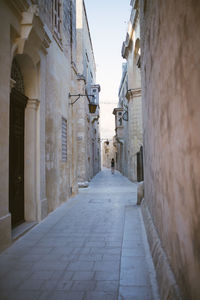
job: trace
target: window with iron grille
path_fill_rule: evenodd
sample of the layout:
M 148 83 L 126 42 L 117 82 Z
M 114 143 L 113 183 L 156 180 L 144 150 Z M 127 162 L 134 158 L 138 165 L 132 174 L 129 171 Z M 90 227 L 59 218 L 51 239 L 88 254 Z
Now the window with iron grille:
M 61 0 L 53 0 L 53 27 L 54 33 L 56 37 L 60 42 L 61 39 L 61 25 L 62 21 L 61 14 Z
M 62 161 L 66 162 L 67 160 L 67 120 L 63 118 L 62 119 L 62 137 L 61 135 L 62 143 Z

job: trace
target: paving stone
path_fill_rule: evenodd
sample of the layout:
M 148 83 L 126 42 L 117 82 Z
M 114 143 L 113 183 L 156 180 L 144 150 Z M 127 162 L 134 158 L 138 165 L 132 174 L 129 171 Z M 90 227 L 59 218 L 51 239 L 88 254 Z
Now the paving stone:
M 38 262 L 33 265 L 32 269 L 37 271 L 48 270 L 53 271 L 58 270 L 62 270 L 66 269 L 66 268 L 68 264 L 69 263 L 63 262 Z
M 145 256 L 145 252 L 144 247 L 140 246 L 142 247 L 125 248 L 122 249 L 122 257 L 143 257 Z
M 20 257 L 20 263 L 23 262 L 33 262 L 33 263 L 43 259 L 46 257 L 43 255 L 33 254 L 29 255 L 31 254 L 28 254 L 22 257 Z
M 38 271 L 34 272 L 31 276 L 30 279 L 48 279 L 52 278 L 53 272 L 54 271 Z
M 121 271 L 120 280 L 120 285 L 123 286 L 134 286 L 132 285 L 139 286 L 149 286 L 150 284 L 148 277 L 148 275 L 146 271 L 141 268 L 142 269 L 134 268 L 136 269 L 131 269 L 131 268 L 129 269 L 125 269 Z
M 91 253 L 91 248 L 76 248 L 73 250 L 73 254 L 87 254 Z
M 71 289 L 71 290 L 78 291 L 93 291 L 95 289 L 96 285 L 96 281 L 88 280 L 90 281 L 86 281 L 80 280 L 82 281 L 74 281 L 73 285 Z
M 108 241 L 107 243 L 106 241 L 106 246 L 111 247 L 111 248 L 114 247 L 121 247 L 122 243 L 121 241 Z
M 107 254 L 103 255 L 103 261 L 115 261 L 120 263 L 120 255 L 114 255 L 116 254 L 110 255 L 111 254 Z
M 88 237 L 88 242 L 94 242 L 105 241 L 105 237 L 103 236 L 97 235 L 99 236 L 94 236 Z
M 59 261 L 62 262 L 73 262 L 79 260 L 81 259 L 79 259 L 80 255 L 76 254 L 70 254 L 68 255 L 62 255 L 59 257 Z
M 33 249 L 30 249 L 29 254 L 43 254 L 45 255 L 51 252 L 53 248 L 54 247 L 37 247 Z
M 117 295 L 119 283 L 118 281 L 98 281 L 96 286 L 95 291 L 108 292 L 115 292 Z
M 71 279 L 76 280 L 92 280 L 94 277 L 94 272 L 83 272 L 77 271 L 79 272 L 74 272 L 73 278 Z
M 94 291 L 96 292 L 87 292 L 86 294 L 86 298 L 85 296 L 84 300 L 117 300 L 117 295 L 110 292 L 98 292 Z
M 33 300 L 38 299 L 39 295 L 40 295 L 41 291 L 32 291 L 34 290 L 28 291 L 20 291 L 15 289 L 13 290 L 0 290 L 0 299 L 5 300 Z
M 71 271 L 66 271 L 66 270 L 63 272 L 62 273 L 59 277 L 60 278 L 58 279 L 65 280 L 69 280 L 70 281 L 71 280 L 73 275 L 74 275 L 75 272 Z M 57 274 L 53 274 L 52 279 L 53 279 L 56 278 L 54 279 L 58 278 L 58 276 L 55 275 Z
M 95 247 L 100 248 L 104 248 L 106 244 L 104 241 L 96 241 L 94 242 L 88 242 L 84 245 L 87 247 L 92 247 L 90 248 L 94 247 L 97 248 Z
M 119 280 L 119 272 L 112 271 L 108 271 L 104 272 L 97 271 L 95 274 L 95 279 L 98 280 L 110 281 L 112 280 L 116 281 Z
M 43 284 L 45 282 L 40 279 L 29 279 L 27 280 L 21 284 L 18 288 L 20 290 L 39 290 Z
M 91 254 L 81 254 L 78 259 L 78 260 L 85 261 L 101 261 L 103 256 L 102 254 L 97 254 L 93 253 Z
M 59 247 L 55 248 L 55 247 L 51 249 L 50 253 L 48 253 L 46 254 L 53 255 L 65 255 L 73 253 L 74 249 L 75 248 L 67 247 Z
M 59 280 L 56 284 L 56 285 L 55 289 L 58 290 L 65 290 L 70 291 L 73 284 L 73 281 L 68 280 L 64 280 L 63 279 Z
M 140 287 L 136 286 L 132 286 L 128 287 L 120 287 L 119 294 L 119 300 L 125 300 L 123 299 L 130 300 L 136 299 L 139 300 L 154 300 L 152 296 L 151 289 L 148 288 L 144 286 Z
M 74 262 L 70 263 L 67 269 L 70 271 L 91 271 L 93 268 L 94 264 L 93 262 L 77 261 L 78 262 Z
M 16 271 L 21 270 L 31 270 L 33 265 L 33 262 L 16 262 L 18 263 L 13 263 L 13 267 L 11 268 L 14 270 L 18 270 Z
M 121 254 L 121 248 L 112 248 L 107 247 L 103 248 L 93 248 L 91 249 L 91 253 L 106 254 Z
M 120 263 L 116 261 L 105 261 L 101 262 L 95 262 L 94 269 L 96 271 L 109 271 L 118 272 L 119 270 L 119 265 Z
M 72 292 L 64 290 L 65 291 L 57 291 L 57 290 L 49 294 L 48 292 L 44 292 L 43 295 L 42 293 L 38 299 L 39 300 L 83 300 L 84 296 L 84 292 Z

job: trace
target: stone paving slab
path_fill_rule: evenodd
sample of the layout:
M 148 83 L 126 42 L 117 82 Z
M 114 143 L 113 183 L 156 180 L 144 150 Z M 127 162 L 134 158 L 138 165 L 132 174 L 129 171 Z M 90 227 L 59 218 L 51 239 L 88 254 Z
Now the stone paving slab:
M 33 300 L 60 300 L 65 299 L 74 300 L 113 300 L 127 300 L 131 299 L 142 300 L 158 299 L 156 282 L 142 220 L 139 207 L 136 205 L 137 185 L 132 183 L 118 172 L 111 176 L 110 170 L 102 170 L 91 182 L 87 189 L 81 190 L 79 194 L 62 205 L 0 255 L 0 299 L 5 300 Z

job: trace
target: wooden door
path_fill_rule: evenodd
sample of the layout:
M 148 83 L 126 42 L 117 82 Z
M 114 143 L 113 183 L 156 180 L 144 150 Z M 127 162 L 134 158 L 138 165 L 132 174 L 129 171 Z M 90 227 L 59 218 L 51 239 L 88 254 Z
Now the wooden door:
M 143 169 L 143 148 L 141 145 L 140 152 L 137 152 L 137 181 L 139 182 L 144 180 Z
M 11 214 L 12 227 L 16 226 L 24 221 L 24 124 L 25 108 L 28 98 L 15 89 L 12 89 L 10 96 L 10 126 L 9 149 L 9 210 Z

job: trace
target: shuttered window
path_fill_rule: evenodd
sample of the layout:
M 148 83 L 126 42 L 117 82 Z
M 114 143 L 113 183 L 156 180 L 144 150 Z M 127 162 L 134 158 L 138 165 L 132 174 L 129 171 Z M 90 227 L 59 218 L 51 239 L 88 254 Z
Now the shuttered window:
M 61 19 L 61 0 L 53 0 L 53 29 L 57 39 L 60 40 L 61 40 L 61 24 L 62 20 Z
M 62 119 L 62 137 L 61 135 L 62 141 L 62 161 L 67 161 L 67 120 L 63 118 Z

